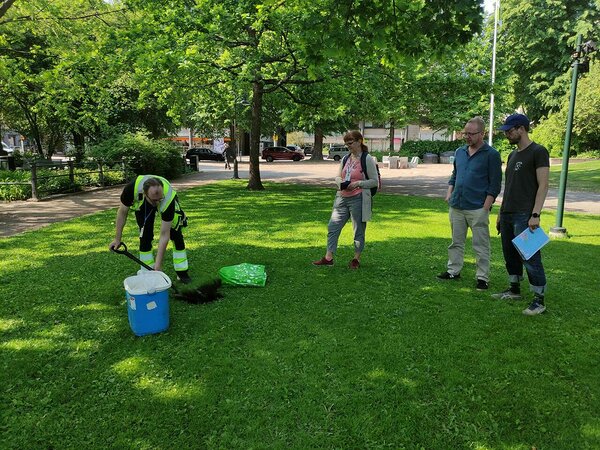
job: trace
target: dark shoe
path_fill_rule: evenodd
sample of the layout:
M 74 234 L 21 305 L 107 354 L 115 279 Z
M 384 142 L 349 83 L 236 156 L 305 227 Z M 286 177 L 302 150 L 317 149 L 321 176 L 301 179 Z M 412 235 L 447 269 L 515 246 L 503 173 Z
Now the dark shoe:
M 328 260 L 324 257 L 321 258 L 321 259 L 317 261 L 313 261 L 312 264 L 316 266 L 330 266 L 334 265 L 334 259 Z
M 358 260 L 354 258 L 354 259 L 351 260 L 348 265 L 348 268 L 353 269 L 358 269 L 360 265 L 360 264 L 359 260 Z
M 192 282 L 192 280 L 187 272 L 188 271 L 178 271 L 180 272 L 176 272 L 178 280 L 183 283 L 186 284 L 188 284 Z
M 489 286 L 487 282 L 485 280 L 481 279 L 477 279 L 476 288 L 479 291 L 483 291 L 487 290 Z
M 543 313 L 546 309 L 543 297 L 538 296 L 536 295 L 533 300 L 529 307 L 522 311 L 523 314 L 529 316 L 537 315 Z
M 460 274 L 457 274 L 453 275 L 446 271 L 438 275 L 437 276 L 438 279 L 443 280 L 456 280 L 460 279 Z

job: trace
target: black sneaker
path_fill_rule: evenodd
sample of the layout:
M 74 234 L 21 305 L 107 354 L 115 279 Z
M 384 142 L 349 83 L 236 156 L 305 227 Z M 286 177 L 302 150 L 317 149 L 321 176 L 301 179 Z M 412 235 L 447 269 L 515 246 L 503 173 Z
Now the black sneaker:
M 487 281 L 486 281 L 482 279 L 477 279 L 476 288 L 479 291 L 483 291 L 487 290 L 489 286 Z
M 437 276 L 438 279 L 443 280 L 456 280 L 460 279 L 460 273 L 458 274 L 453 275 L 446 271 L 438 275 Z
M 187 271 L 186 269 L 186 271 L 182 271 L 176 272 L 178 280 L 184 284 L 188 284 L 192 282 L 192 280 L 189 275 Z

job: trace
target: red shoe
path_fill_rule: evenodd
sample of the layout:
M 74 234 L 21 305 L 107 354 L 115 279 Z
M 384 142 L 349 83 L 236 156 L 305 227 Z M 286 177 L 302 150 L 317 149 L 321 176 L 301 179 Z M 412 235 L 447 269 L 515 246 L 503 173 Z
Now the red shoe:
M 321 258 L 321 259 L 317 261 L 313 261 L 312 264 L 316 266 L 330 266 L 334 265 L 334 259 L 328 260 L 324 257 Z
M 348 268 L 353 269 L 358 269 L 360 265 L 360 264 L 359 260 L 355 259 L 352 259 L 348 265 Z

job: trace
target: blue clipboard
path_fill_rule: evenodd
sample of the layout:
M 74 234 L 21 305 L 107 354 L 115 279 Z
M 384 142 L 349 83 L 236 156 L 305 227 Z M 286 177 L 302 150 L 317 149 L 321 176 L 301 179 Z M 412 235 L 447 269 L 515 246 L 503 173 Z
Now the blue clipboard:
M 523 260 L 528 260 L 544 246 L 548 243 L 550 239 L 548 235 L 544 232 L 542 228 L 538 227 L 533 231 L 527 228 L 512 240 L 513 244 L 521 256 Z

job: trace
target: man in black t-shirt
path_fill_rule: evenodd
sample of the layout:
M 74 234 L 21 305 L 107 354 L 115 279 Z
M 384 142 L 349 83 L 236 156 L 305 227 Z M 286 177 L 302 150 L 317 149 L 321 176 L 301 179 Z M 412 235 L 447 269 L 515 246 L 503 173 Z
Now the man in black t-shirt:
M 510 284 L 509 288 L 501 293 L 493 294 L 493 297 L 501 299 L 521 299 L 520 282 L 523 278 L 523 266 L 526 269 L 531 289 L 534 294 L 531 304 L 522 313 L 526 315 L 538 315 L 546 310 L 545 302 L 546 278 L 540 250 L 527 260 L 523 260 L 511 241 L 523 231 L 528 228 L 532 231 L 540 226 L 540 216 L 548 190 L 549 168 L 549 155 L 547 149 L 532 141 L 528 135 L 530 124 L 529 119 L 524 114 L 514 114 L 509 116 L 501 127 L 510 143 L 517 146 L 508 157 L 505 173 L 505 183 L 503 199 L 497 221 L 497 231 L 501 233 L 503 253 Z
M 178 279 L 185 283 L 191 282 L 188 272 L 188 262 L 184 239 L 181 229 L 187 225 L 187 219 L 179 204 L 176 192 L 168 181 L 162 177 L 151 175 L 141 175 L 124 187 L 121 196 L 121 204 L 117 213 L 115 238 L 109 245 L 109 249 L 117 248 L 120 244 L 129 209 L 133 207 L 140 232 L 140 260 L 157 270 L 161 270 L 164 256 L 169 240 L 173 241 L 174 245 L 173 256 L 173 263 Z M 155 260 L 152 251 L 152 243 L 154 236 L 154 222 L 157 211 L 160 213 L 161 221 L 159 243 Z

